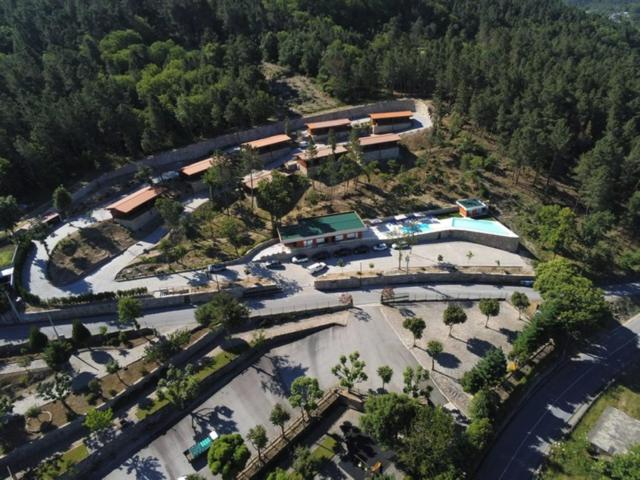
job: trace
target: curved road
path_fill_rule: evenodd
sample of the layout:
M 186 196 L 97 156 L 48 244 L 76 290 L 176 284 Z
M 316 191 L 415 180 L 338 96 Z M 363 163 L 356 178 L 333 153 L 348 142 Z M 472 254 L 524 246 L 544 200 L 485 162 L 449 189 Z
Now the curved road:
M 478 471 L 475 478 L 479 480 L 522 480 L 533 478 L 537 469 L 541 466 L 553 442 L 561 440 L 564 434 L 579 418 L 584 408 L 604 386 L 624 369 L 626 365 L 639 359 L 640 349 L 639 341 L 640 327 L 640 315 L 637 315 L 626 323 L 598 339 L 584 352 L 562 363 L 546 382 L 530 397 L 513 418 L 497 440 Z

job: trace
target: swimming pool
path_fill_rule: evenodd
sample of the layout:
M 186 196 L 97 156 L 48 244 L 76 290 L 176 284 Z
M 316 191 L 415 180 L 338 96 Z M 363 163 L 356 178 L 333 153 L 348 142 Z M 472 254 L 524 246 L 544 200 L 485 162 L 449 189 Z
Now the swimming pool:
M 416 222 L 408 225 L 404 225 L 401 230 L 403 234 L 408 235 L 428 232 L 431 229 L 429 224 L 420 222 Z
M 485 220 L 478 220 L 467 218 L 451 218 L 451 226 L 455 228 L 484 233 L 505 236 L 513 236 L 512 232 L 497 221 Z

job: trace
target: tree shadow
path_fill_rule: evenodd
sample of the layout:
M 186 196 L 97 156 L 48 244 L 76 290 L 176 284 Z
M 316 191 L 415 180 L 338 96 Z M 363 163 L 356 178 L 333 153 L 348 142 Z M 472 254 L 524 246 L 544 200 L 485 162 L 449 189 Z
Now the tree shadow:
M 398 308 L 398 310 L 401 315 L 406 318 L 413 317 L 415 317 L 416 316 L 414 311 L 406 307 L 402 307 Z
M 73 378 L 71 384 L 71 390 L 76 393 L 86 388 L 89 382 L 96 377 L 95 373 L 89 372 L 81 372 Z
M 122 464 L 126 469 L 127 474 L 135 474 L 135 479 L 154 480 L 161 480 L 166 478 L 164 474 L 160 471 L 160 461 L 155 457 L 150 456 L 146 457 L 143 457 L 137 454 L 127 460 Z
M 460 359 L 456 356 L 448 352 L 443 352 L 438 355 L 435 364 L 450 369 L 454 369 L 458 367 L 461 363 Z
M 358 308 L 355 308 L 351 310 L 351 311 L 353 315 L 357 320 L 367 322 L 371 319 L 371 315 L 367 312 L 363 310 Z
M 191 418 L 192 426 L 194 433 L 193 437 L 194 441 L 200 440 L 205 436 L 213 429 L 219 434 L 227 434 L 237 431 L 237 424 L 232 418 L 233 414 L 233 410 L 224 405 L 219 405 L 213 408 L 208 408 L 195 411 L 190 414 Z
M 90 355 L 92 360 L 97 363 L 100 364 L 105 364 L 107 363 L 111 360 L 113 360 L 113 357 L 107 352 L 100 350 L 91 350 Z
M 276 356 L 266 357 L 272 362 L 273 368 L 273 380 L 265 385 L 263 382 L 263 388 L 275 394 L 283 396 L 287 396 L 289 393 L 291 385 L 295 379 L 306 374 L 308 367 L 304 367 L 301 363 L 292 364 L 288 356 L 284 356 L 274 355 Z
M 466 342 L 467 346 L 467 350 L 476 356 L 483 357 L 487 351 L 493 348 L 493 344 L 485 340 L 484 340 L 475 337 L 470 339 Z
M 509 343 L 513 343 L 515 340 L 518 334 L 518 332 L 513 330 L 502 327 L 497 331 L 506 336 Z

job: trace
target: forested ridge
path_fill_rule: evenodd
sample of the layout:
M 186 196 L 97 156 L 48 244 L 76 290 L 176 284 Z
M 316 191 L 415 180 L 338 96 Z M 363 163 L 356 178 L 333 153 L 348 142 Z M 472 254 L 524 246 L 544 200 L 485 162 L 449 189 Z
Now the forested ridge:
M 35 189 L 48 189 L 79 174 L 239 127 L 259 124 L 281 112 L 260 67 L 263 61 L 274 62 L 317 79 L 329 93 L 348 103 L 399 93 L 435 98 L 438 117 L 455 111 L 498 137 L 516 167 L 533 167 L 541 176 L 574 174 L 580 186 L 581 202 L 589 211 L 610 210 L 622 215 L 640 208 L 638 185 L 640 178 L 638 31 L 588 14 L 553 0 L 277 0 L 188 0 L 141 1 L 0 0 L 0 193 L 24 198 Z

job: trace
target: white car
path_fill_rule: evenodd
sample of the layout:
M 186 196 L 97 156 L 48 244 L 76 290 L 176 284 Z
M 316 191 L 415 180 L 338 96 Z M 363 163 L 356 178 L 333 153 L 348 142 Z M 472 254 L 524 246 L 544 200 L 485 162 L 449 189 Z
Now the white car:
M 292 256 L 291 262 L 295 264 L 303 264 L 309 261 L 309 257 L 306 255 L 297 255 L 293 257 Z
M 385 243 L 380 243 L 375 245 L 371 248 L 375 251 L 384 251 L 388 249 L 388 245 Z
M 322 262 L 318 262 L 310 265 L 306 267 L 309 272 L 313 274 L 315 274 L 327 269 L 327 267 L 326 263 Z

